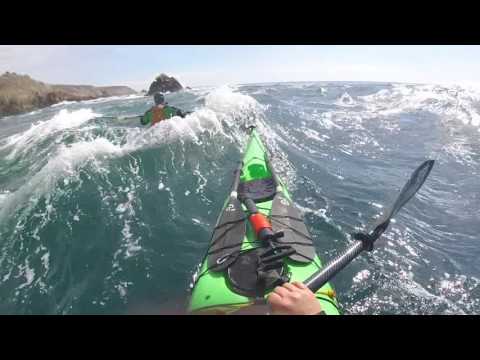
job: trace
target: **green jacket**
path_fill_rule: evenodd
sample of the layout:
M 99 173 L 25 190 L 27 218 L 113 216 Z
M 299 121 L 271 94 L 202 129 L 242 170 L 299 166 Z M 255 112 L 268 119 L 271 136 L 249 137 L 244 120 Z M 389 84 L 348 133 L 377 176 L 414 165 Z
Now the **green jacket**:
M 185 116 L 180 109 L 167 105 L 166 104 L 163 108 L 164 115 L 165 119 L 168 119 L 174 116 L 178 116 L 183 117 Z M 152 123 L 153 112 L 153 108 L 149 110 L 141 117 L 141 121 L 140 119 L 142 125 L 147 125 Z

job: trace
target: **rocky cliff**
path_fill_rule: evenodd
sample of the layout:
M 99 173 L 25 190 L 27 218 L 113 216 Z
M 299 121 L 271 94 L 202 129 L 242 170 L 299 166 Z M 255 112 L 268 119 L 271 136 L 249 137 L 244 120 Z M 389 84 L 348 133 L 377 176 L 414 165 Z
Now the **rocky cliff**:
M 155 80 L 150 86 L 147 96 L 150 96 L 157 92 L 165 93 L 168 92 L 175 92 L 183 89 L 182 85 L 174 77 L 170 77 L 162 73 Z
M 129 95 L 137 93 L 133 89 L 123 86 L 98 87 L 85 85 L 52 85 L 37 81 L 31 78 L 27 75 L 20 75 L 8 72 L 0 76 L 0 117 L 10 115 L 31 111 L 39 108 L 46 107 L 64 101 L 78 101 L 89 100 L 103 97 Z

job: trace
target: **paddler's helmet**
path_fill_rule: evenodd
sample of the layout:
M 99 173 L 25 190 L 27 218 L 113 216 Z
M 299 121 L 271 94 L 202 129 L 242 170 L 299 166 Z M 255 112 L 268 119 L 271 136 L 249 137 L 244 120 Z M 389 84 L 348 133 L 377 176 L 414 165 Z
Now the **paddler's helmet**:
M 154 96 L 154 101 L 155 105 L 163 105 L 165 102 L 164 96 L 160 93 L 155 93 Z

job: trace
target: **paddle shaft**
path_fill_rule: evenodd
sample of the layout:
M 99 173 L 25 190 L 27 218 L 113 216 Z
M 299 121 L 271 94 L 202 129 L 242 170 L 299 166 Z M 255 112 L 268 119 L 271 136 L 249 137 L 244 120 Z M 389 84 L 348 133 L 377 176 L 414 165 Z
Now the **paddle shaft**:
M 328 263 L 321 271 L 311 276 L 311 277 L 304 281 L 304 283 L 312 292 L 316 292 L 324 285 L 334 276 L 344 268 L 358 256 L 365 248 L 365 244 L 361 241 L 356 240 L 353 245 L 346 249 L 343 253 L 339 255 Z
M 354 234 L 356 242 L 333 260 L 328 263 L 325 267 L 309 278 L 303 283 L 314 292 L 318 290 L 335 275 L 345 267 L 363 251 L 373 249 L 373 243 L 386 231 L 391 219 L 417 192 L 421 187 L 430 173 L 434 163 L 432 159 L 421 164 L 413 173 L 402 189 L 394 204 L 389 211 L 386 212 L 387 216 L 381 223 L 377 225 L 373 231 L 368 233 L 360 233 Z

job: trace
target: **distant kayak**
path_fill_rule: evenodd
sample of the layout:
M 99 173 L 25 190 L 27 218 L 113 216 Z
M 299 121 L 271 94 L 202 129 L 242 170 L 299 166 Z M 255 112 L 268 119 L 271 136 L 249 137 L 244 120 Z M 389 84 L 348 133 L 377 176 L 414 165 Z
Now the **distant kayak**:
M 255 129 L 252 129 L 243 159 L 236 172 L 231 194 L 227 199 L 215 226 L 210 244 L 194 284 L 188 311 L 195 313 L 231 314 L 267 297 L 274 287 L 288 281 L 304 281 L 322 268 L 322 263 L 314 248 L 311 237 L 286 187 L 276 175 L 270 163 L 266 149 Z M 331 284 L 327 283 L 316 292 L 316 296 L 326 314 L 337 315 L 341 313 Z M 260 241 L 262 231 L 269 227 L 269 221 L 273 235 L 268 242 Z M 252 214 L 251 207 L 255 207 L 259 214 Z M 268 219 L 266 225 L 264 220 L 263 214 Z

